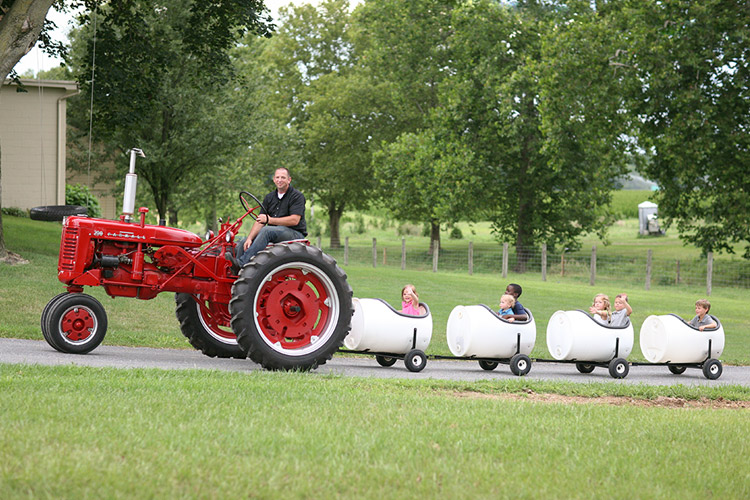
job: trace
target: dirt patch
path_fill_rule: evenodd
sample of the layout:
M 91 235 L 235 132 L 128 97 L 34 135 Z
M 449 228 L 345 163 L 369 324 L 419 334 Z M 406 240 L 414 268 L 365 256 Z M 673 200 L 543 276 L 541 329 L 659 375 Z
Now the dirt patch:
M 527 391 L 520 393 L 487 394 L 467 391 L 453 393 L 454 397 L 463 398 L 490 399 L 521 401 L 527 401 L 556 404 L 600 404 L 618 406 L 625 406 L 675 408 L 702 408 L 725 409 L 750 409 L 750 401 L 735 401 L 722 398 L 713 399 L 703 398 L 695 400 L 673 397 L 662 396 L 652 399 L 615 396 L 588 397 L 563 395 L 547 393 L 537 393 L 533 391 Z
M 7 256 L 0 258 L 0 262 L 10 265 L 15 265 L 28 264 L 29 262 L 21 257 L 21 256 L 12 252 L 7 252 Z

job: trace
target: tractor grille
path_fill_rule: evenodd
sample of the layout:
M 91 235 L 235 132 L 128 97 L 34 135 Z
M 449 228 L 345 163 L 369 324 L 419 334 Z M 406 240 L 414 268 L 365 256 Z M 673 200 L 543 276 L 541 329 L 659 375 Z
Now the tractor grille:
M 61 244 L 59 260 L 59 270 L 72 271 L 74 267 L 75 255 L 78 236 L 78 228 L 69 228 L 64 228 Z

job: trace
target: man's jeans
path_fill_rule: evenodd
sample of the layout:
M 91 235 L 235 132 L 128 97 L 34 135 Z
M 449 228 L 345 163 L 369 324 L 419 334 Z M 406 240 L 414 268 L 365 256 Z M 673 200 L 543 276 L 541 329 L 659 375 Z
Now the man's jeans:
M 304 238 L 303 234 L 287 226 L 272 226 L 266 225 L 260 231 L 248 249 L 243 254 L 242 249 L 245 239 L 242 239 L 238 244 L 237 253 L 241 253 L 238 259 L 240 266 L 244 266 L 256 254 L 263 249 L 270 243 L 277 243 L 285 241 L 300 239 Z

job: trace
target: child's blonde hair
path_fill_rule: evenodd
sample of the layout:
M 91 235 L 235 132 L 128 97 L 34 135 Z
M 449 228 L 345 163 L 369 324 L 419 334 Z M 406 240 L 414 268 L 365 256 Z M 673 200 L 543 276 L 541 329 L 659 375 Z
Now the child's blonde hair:
M 706 299 L 700 299 L 696 301 L 695 305 L 706 309 L 707 312 L 710 311 L 710 306 L 711 308 L 710 302 Z
M 509 294 L 503 294 L 500 299 L 501 304 L 503 300 L 504 299 L 508 299 L 510 302 L 510 306 L 512 309 L 515 305 L 516 301 L 515 297 Z
M 594 301 L 595 303 L 597 299 L 601 298 L 604 304 L 606 310 L 609 315 L 611 312 L 611 308 L 609 299 L 607 295 L 605 294 L 598 294 L 594 297 Z

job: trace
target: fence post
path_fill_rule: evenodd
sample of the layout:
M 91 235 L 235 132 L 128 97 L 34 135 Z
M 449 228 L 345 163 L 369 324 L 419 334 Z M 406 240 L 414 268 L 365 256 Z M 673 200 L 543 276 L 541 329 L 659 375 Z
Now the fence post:
M 348 265 L 349 255 L 349 238 L 348 235 L 345 239 L 344 259 L 344 265 Z
M 401 270 L 405 270 L 406 266 L 406 248 L 405 239 L 406 238 L 402 237 L 401 254 Z
M 565 269 L 565 250 L 567 249 L 563 249 L 561 255 L 561 271 L 560 273 L 561 277 L 564 277 Z
M 435 244 L 433 251 L 433 272 L 437 272 L 438 268 L 439 249 L 439 245 Z
M 321 236 L 318 236 L 316 242 L 316 246 L 320 249 L 322 249 L 321 242 Z
M 547 247 L 546 243 L 543 243 L 542 246 L 541 261 L 541 265 L 542 281 L 546 281 L 547 263 Z
M 679 285 L 680 281 L 680 263 L 679 259 L 677 260 L 676 261 L 676 275 L 675 284 L 678 285 Z
M 595 244 L 592 248 L 591 258 L 590 265 L 590 285 L 593 286 L 595 285 L 596 275 L 596 247 Z
M 645 290 L 650 290 L 651 284 L 651 279 L 652 257 L 652 251 L 650 248 L 647 253 L 646 279 L 645 284 Z
M 503 244 L 502 266 L 502 277 L 505 278 L 507 277 L 508 263 L 508 242 L 504 243 Z
M 712 291 L 712 284 L 713 262 L 713 252 L 709 251 L 707 255 L 707 295 L 710 296 Z
M 377 266 L 377 251 L 376 238 L 373 238 L 372 243 L 372 249 L 373 267 L 376 268 Z
M 383 265 L 386 266 L 387 264 L 387 249 L 385 246 L 383 249 Z
M 469 242 L 468 251 L 468 271 L 469 275 L 473 275 L 473 242 L 471 241 Z

